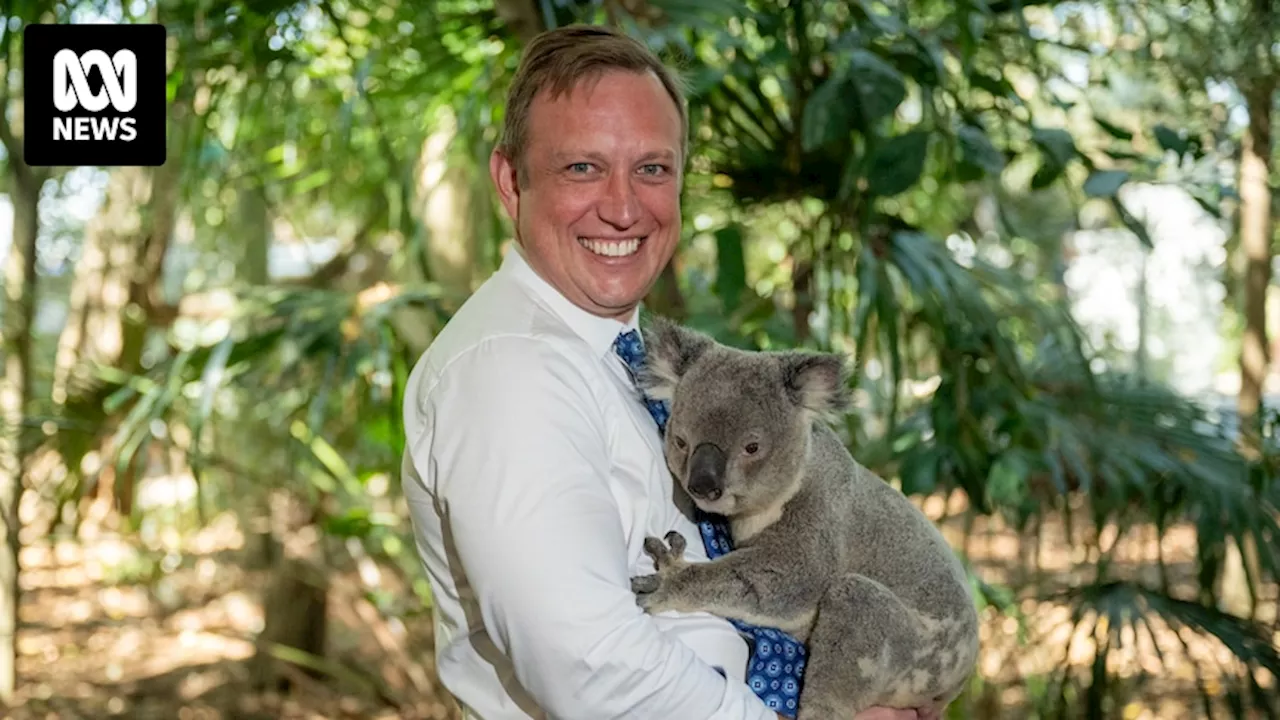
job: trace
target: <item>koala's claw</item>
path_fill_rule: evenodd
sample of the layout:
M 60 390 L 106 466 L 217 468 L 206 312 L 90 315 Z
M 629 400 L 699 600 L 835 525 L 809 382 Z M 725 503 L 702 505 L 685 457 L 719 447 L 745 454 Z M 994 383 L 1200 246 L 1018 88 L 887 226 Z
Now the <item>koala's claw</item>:
M 672 554 L 677 558 L 682 558 L 686 549 L 686 540 L 678 531 L 670 531 L 665 537 L 666 541 L 670 548 Z
M 679 532 L 672 531 L 667 533 L 664 540 L 651 536 L 647 537 L 644 542 L 644 551 L 654 560 L 655 568 L 661 572 L 669 568 L 673 568 L 683 564 L 683 557 L 687 542 Z

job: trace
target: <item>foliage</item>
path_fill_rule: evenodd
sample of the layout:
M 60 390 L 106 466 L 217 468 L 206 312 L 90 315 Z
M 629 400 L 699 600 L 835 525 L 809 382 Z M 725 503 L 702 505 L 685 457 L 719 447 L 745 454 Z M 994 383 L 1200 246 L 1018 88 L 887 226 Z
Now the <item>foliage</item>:
M 1067 80 L 1073 62 L 1097 57 L 1096 36 L 1076 11 L 1034 3 L 783 0 L 653 0 L 643 3 L 536 2 L 542 22 L 617 22 L 664 54 L 688 79 L 692 139 L 679 279 L 688 321 L 741 348 L 812 346 L 852 354 L 867 412 L 848 418 L 848 440 L 860 459 L 917 497 L 961 492 L 975 515 L 1001 518 L 1021 533 L 1057 513 L 1092 532 L 1089 583 L 1073 589 L 1036 582 L 1006 588 L 974 578 L 991 610 L 1016 618 L 1020 600 L 1065 603 L 1078 630 L 1098 633 L 1094 675 L 1082 681 L 1063 669 L 1040 693 L 1051 710 L 1098 716 L 1121 684 L 1107 672 L 1107 655 L 1156 622 L 1219 639 L 1240 662 L 1239 693 L 1261 706 L 1257 667 L 1279 675 L 1280 662 L 1264 628 L 1219 609 L 1218 586 L 1229 547 L 1253 547 L 1261 577 L 1249 577 L 1251 595 L 1276 580 L 1280 550 L 1274 456 L 1246 460 L 1235 448 L 1229 422 L 1148 377 L 1095 367 L 1102 350 L 1087 346 L 1068 309 L 1060 276 L 1065 236 L 1084 206 L 1108 208 L 1105 218 L 1150 245 L 1149 232 L 1124 202 L 1125 188 L 1141 181 L 1180 185 L 1214 214 L 1226 214 L 1233 190 L 1218 168 L 1233 141 L 1209 112 L 1202 77 L 1178 103 L 1160 100 L 1166 88 L 1192 81 L 1155 59 L 1153 42 L 1196 41 L 1169 26 L 1146 36 L 1134 20 L 1169 18 L 1163 5 L 1103 8 L 1130 25 L 1108 57 L 1104 79 Z M 187 82 L 196 119 L 181 176 L 180 201 L 201 270 L 185 277 L 177 321 L 151 325 L 148 366 L 136 374 L 101 367 L 106 414 L 114 419 L 111 466 L 121 474 L 152 446 L 175 445 L 185 452 L 198 483 L 200 511 L 258 514 L 269 491 L 286 488 L 307 498 L 331 547 L 357 546 L 398 568 L 429 602 L 395 484 L 404 447 L 403 392 L 417 353 L 461 301 L 437 281 L 425 248 L 441 241 L 425 229 L 423 146 L 447 134 L 449 163 L 483 175 L 521 43 L 494 4 L 477 0 L 426 3 L 341 1 L 212 4 L 165 0 L 160 10 L 180 48 L 172 89 Z M 339 259 L 365 252 L 382 259 L 384 272 L 373 285 L 327 265 L 310 278 L 254 285 L 225 261 L 244 250 L 247 225 L 227 207 L 253 191 L 264 195 L 271 220 L 303 238 L 339 237 Z M 1153 525 L 1161 534 L 1182 523 L 1196 528 L 1200 567 L 1190 596 L 1169 583 L 1162 563 L 1156 584 L 1120 576 L 1099 536 Z M 508 227 L 492 202 L 473 207 L 481 261 L 491 267 Z M 1052 37 L 1032 21 L 1049 17 L 1062 26 Z M 184 317 L 182 303 L 205 309 Z

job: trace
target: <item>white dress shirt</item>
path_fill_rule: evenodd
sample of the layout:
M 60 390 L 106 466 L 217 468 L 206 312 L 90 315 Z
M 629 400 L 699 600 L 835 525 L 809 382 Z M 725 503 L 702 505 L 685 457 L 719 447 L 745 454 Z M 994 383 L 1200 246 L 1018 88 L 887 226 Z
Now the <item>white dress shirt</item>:
M 686 537 L 690 561 L 707 560 L 697 527 L 677 510 L 657 428 L 612 344 L 618 334 L 636 326 L 594 316 L 573 305 L 534 272 L 513 242 L 500 269 L 472 295 L 417 362 L 408 380 L 404 412 L 407 445 L 401 473 L 418 549 L 432 586 L 437 668 L 442 684 L 457 698 L 469 720 L 555 718 L 665 720 L 776 720 L 777 716 L 744 684 L 748 645 L 727 621 L 707 614 L 645 614 L 630 591 L 630 577 L 651 572 L 654 565 L 642 549 L 643 539 L 677 529 Z

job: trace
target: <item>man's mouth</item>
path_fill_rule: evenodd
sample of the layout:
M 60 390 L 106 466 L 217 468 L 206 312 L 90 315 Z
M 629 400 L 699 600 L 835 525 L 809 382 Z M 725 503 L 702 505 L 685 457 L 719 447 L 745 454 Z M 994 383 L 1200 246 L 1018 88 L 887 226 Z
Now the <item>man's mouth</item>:
M 635 254 L 647 236 L 630 238 L 597 238 L 577 237 L 579 244 L 593 253 L 597 255 L 608 257 L 625 257 Z

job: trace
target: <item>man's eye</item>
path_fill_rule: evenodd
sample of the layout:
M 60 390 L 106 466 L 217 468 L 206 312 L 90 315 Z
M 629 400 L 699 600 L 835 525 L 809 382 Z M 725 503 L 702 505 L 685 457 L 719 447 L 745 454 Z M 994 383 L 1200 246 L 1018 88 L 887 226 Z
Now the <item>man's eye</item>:
M 576 172 L 588 172 L 590 169 L 590 163 L 581 162 L 579 163 L 574 163 L 569 166 L 569 170 Z
M 650 164 L 642 166 L 642 173 L 650 175 L 659 175 L 665 173 L 667 168 L 663 165 L 657 164 Z

